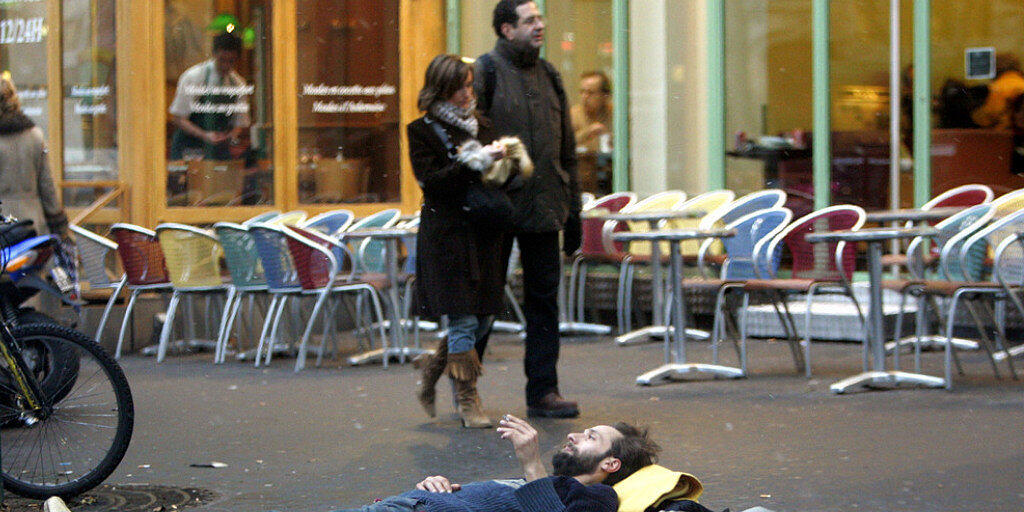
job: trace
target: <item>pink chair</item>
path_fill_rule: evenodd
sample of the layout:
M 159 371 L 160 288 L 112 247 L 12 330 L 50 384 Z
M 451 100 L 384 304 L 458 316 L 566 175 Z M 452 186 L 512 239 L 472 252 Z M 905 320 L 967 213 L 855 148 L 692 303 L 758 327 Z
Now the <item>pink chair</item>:
M 597 217 L 587 217 L 586 213 L 594 214 L 618 212 L 624 208 L 636 203 L 637 195 L 632 192 L 617 192 L 595 199 L 586 205 L 582 222 L 582 241 L 580 249 L 574 259 L 571 268 L 568 287 L 567 316 L 571 316 L 575 310 L 575 321 L 582 321 L 584 316 L 584 307 L 586 278 L 589 263 L 619 265 L 625 256 L 621 243 L 612 243 L 613 251 L 609 251 L 605 231 L 607 221 Z M 628 229 L 624 223 L 612 223 L 611 231 L 623 231 Z

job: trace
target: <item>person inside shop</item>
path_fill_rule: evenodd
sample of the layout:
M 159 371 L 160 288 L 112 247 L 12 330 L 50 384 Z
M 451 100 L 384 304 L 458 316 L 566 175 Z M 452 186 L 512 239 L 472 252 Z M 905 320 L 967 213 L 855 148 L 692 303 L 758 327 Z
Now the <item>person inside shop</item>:
M 600 71 L 591 71 L 582 74 L 579 83 L 580 102 L 572 107 L 571 112 L 572 123 L 577 145 L 577 151 L 579 158 L 578 170 L 581 189 L 600 194 L 611 193 L 611 161 L 612 141 L 611 132 L 612 114 L 611 85 L 608 76 Z
M 212 47 L 212 58 L 188 68 L 179 78 L 174 98 L 169 109 L 175 130 L 171 141 L 170 160 L 181 160 L 192 150 L 207 159 L 228 160 L 241 154 L 238 146 L 243 145 L 243 137 L 250 124 L 249 107 L 244 93 L 245 81 L 236 71 L 242 50 L 242 40 L 232 33 L 225 32 L 214 37 Z
M 251 90 L 236 69 L 242 54 L 242 41 L 235 33 L 223 32 L 214 37 L 212 43 L 212 57 L 187 69 L 179 78 L 174 97 L 169 109 L 170 121 L 174 127 L 168 156 L 170 160 L 189 160 L 240 161 L 248 171 L 244 178 L 240 202 L 245 205 L 253 203 L 257 195 L 255 154 L 250 149 L 248 129 L 250 125 L 249 104 L 247 100 Z M 185 192 L 183 183 L 174 188 L 168 191 Z

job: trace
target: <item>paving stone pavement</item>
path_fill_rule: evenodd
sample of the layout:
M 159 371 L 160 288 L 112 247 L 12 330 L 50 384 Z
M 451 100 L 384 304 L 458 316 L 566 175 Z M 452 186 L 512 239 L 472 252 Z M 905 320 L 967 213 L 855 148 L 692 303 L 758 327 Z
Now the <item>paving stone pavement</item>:
M 860 370 L 861 352 L 858 344 L 816 343 L 812 346 L 814 378 L 808 381 L 796 372 L 785 343 L 759 341 L 749 344 L 751 377 L 742 380 L 671 383 L 654 387 L 636 387 L 633 378 L 662 361 L 660 343 L 619 348 L 607 337 L 565 339 L 559 371 L 563 395 L 581 402 L 581 418 L 535 420 L 547 459 L 567 433 L 619 419 L 647 424 L 663 447 L 661 464 L 698 475 L 707 488 L 701 503 L 715 510 L 762 506 L 775 511 L 936 511 L 959 510 L 1014 511 L 1024 510 L 1024 442 L 1024 383 L 1006 378 L 996 380 L 982 354 L 963 354 L 966 375 L 956 379 L 955 390 L 903 390 L 834 396 L 827 385 Z M 235 362 L 213 366 L 211 353 L 170 358 L 158 365 L 154 359 L 131 355 L 121 360 L 133 389 L 137 423 L 129 454 L 107 484 L 147 484 L 211 490 L 213 500 L 189 511 L 233 511 L 322 512 L 356 506 L 409 489 L 425 475 L 443 474 L 458 482 L 517 476 L 518 468 L 510 449 L 493 430 L 463 430 L 448 402 L 448 384 L 441 382 L 438 420 L 429 422 L 412 395 L 418 377 L 410 365 L 350 367 L 335 361 L 294 374 L 293 360 L 278 358 L 266 369 Z M 507 412 L 523 416 L 522 344 L 515 336 L 493 339 L 480 387 L 485 410 L 494 417 Z M 706 342 L 689 345 L 690 360 L 710 358 Z M 938 374 L 941 355 L 926 355 L 926 369 Z M 213 461 L 226 463 L 224 469 L 189 466 Z M 724 357 L 735 356 L 727 346 Z

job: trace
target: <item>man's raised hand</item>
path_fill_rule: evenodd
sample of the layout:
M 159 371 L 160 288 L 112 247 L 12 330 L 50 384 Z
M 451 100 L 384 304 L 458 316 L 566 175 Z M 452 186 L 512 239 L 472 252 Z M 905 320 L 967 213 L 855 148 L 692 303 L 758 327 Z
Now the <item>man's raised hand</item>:
M 457 491 L 461 489 L 461 485 L 451 482 L 444 476 L 437 475 L 428 477 L 416 485 L 416 489 L 421 490 L 438 493 L 449 493 Z
M 513 447 L 516 456 L 523 468 L 526 480 L 531 481 L 548 476 L 540 458 L 540 454 L 537 431 L 527 422 L 514 416 L 507 414 L 499 422 L 497 430 L 501 437 L 510 441 Z

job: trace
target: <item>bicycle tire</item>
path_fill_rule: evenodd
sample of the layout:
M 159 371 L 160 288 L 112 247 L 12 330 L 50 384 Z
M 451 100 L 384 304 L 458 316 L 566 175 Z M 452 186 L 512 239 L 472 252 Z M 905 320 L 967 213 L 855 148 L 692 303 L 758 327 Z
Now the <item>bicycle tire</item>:
M 25 416 L 22 411 L 0 405 L 0 424 L 8 425 L 0 430 L 0 478 L 5 489 L 28 498 L 44 499 L 50 496 L 72 497 L 87 491 L 104 481 L 119 465 L 129 445 L 134 425 L 134 411 L 130 388 L 121 368 L 99 345 L 81 333 L 58 325 L 35 323 L 12 328 L 12 334 L 21 342 L 33 342 L 64 345 L 77 352 L 79 364 L 76 369 L 53 367 L 57 381 L 68 382 L 71 390 L 57 390 L 52 396 L 65 395 L 53 405 L 53 413 L 46 417 Z M 0 365 L 0 372 L 8 372 L 5 365 Z M 73 370 L 77 373 L 73 377 L 67 374 Z M 11 420 L 19 423 L 10 427 Z
M 48 345 L 40 344 L 30 347 L 23 347 L 23 353 L 30 367 L 36 370 L 36 376 L 42 389 L 52 400 L 57 401 L 63 398 L 60 394 L 69 392 L 72 388 L 66 384 L 77 377 L 79 361 L 73 348 L 61 343 Z M 22 307 L 18 309 L 17 318 L 18 325 L 23 325 L 39 323 L 60 325 L 57 321 L 45 314 L 31 308 Z M 55 366 L 69 369 L 58 376 L 46 371 L 48 369 L 32 362 L 40 362 L 48 359 Z M 49 350 L 50 354 L 42 353 Z

